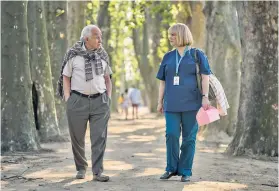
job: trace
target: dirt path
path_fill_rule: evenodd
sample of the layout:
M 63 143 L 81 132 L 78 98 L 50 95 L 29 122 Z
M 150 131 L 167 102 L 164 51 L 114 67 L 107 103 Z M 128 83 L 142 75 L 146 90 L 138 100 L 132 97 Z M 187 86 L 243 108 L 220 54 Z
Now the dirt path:
M 175 177 L 167 181 L 160 181 L 159 176 L 164 172 L 165 164 L 165 138 L 164 119 L 142 112 L 140 119 L 135 121 L 131 120 L 125 121 L 122 116 L 114 114 L 110 122 L 109 129 L 107 146 L 104 165 L 106 174 L 111 176 L 111 181 L 106 183 L 93 182 L 90 170 L 88 170 L 86 179 L 82 180 L 74 180 L 75 170 L 70 143 L 54 143 L 42 145 L 44 148 L 54 150 L 54 152 L 48 151 L 37 153 L 21 153 L 5 155 L 1 157 L 1 190 L 56 191 L 72 190 L 97 191 L 107 191 L 111 190 L 118 191 L 146 191 L 152 190 L 161 191 L 165 190 L 178 191 L 215 191 L 240 190 L 263 191 L 276 191 L 278 188 L 271 185 L 278 185 L 277 176 L 278 172 L 277 167 L 277 162 L 263 161 L 245 158 L 230 158 L 221 153 L 225 150 L 226 145 L 222 144 L 199 142 L 197 144 L 197 152 L 195 157 L 192 181 L 188 183 L 181 183 L 179 177 Z M 87 157 L 90 167 L 90 140 L 87 132 L 86 147 Z

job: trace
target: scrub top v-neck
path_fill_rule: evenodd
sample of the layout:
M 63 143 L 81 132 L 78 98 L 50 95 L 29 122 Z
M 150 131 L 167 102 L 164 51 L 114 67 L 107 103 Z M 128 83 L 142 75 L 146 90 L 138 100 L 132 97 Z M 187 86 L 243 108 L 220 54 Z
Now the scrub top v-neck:
M 197 110 L 201 107 L 201 103 L 202 97 L 197 85 L 196 74 L 196 65 L 194 55 L 193 57 L 195 51 L 193 47 L 189 50 L 184 52 L 183 58 L 178 54 L 176 49 L 167 53 L 163 58 L 161 65 L 157 74 L 157 78 L 161 80 L 165 81 L 164 104 L 164 111 L 173 112 L 180 112 Z M 211 73 L 207 58 L 203 52 L 197 49 L 197 57 L 199 64 L 200 69 L 200 73 L 208 75 Z M 179 85 L 174 85 L 175 76 L 179 76 Z M 177 70 L 177 58 L 181 61 L 178 68 L 178 73 Z

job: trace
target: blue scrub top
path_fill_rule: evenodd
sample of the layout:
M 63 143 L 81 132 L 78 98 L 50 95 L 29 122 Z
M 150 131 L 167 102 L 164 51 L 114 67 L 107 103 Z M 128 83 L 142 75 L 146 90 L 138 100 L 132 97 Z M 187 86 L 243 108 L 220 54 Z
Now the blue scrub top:
M 165 81 L 164 103 L 164 111 L 171 112 L 177 112 L 192 111 L 197 110 L 201 107 L 202 97 L 201 93 L 198 88 L 197 84 L 196 75 L 195 53 L 195 49 L 192 48 L 186 52 L 180 63 L 178 72 L 179 80 L 179 85 L 173 85 L 174 78 L 176 71 L 176 49 L 165 54 L 156 77 L 160 80 Z M 200 73 L 203 74 L 209 75 L 211 72 L 207 57 L 200 49 L 196 49 L 197 53 L 197 59 L 199 63 Z M 178 60 L 180 60 L 180 56 L 178 53 Z

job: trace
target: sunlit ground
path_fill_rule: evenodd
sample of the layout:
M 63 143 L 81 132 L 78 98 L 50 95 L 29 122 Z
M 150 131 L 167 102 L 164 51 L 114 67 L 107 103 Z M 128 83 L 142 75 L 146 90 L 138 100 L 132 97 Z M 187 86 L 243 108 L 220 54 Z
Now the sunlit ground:
M 210 191 L 214 191 L 237 190 L 247 188 L 248 186 L 244 184 L 232 183 L 223 182 L 205 181 L 202 181 L 198 182 L 190 183 L 184 186 L 183 191 L 190 191 L 188 190 L 197 191 L 203 191 L 201 190 Z
M 104 161 L 104 173 L 110 176 L 111 180 L 106 183 L 101 183 L 92 181 L 90 143 L 89 131 L 87 131 L 86 138 L 86 156 L 88 163 L 88 167 L 85 180 L 77 180 L 74 178 L 76 172 L 70 142 L 43 144 L 44 148 L 55 150 L 55 152 L 46 152 L 34 154 L 20 154 L 2 157 L 2 168 L 1 166 L 2 178 L 1 185 L 3 190 L 52 191 L 68 190 L 101 191 L 105 190 L 124 191 L 134 190 L 139 191 L 146 191 L 150 190 L 157 191 L 165 190 L 194 191 L 228 191 L 232 190 L 271 191 L 276 189 L 273 187 L 263 186 L 262 184 L 277 185 L 277 163 L 265 161 L 260 161 L 244 158 L 231 158 L 222 154 L 227 147 L 226 143 L 213 143 L 197 142 L 197 147 L 193 170 L 193 176 L 191 182 L 184 183 L 180 182 L 180 177 L 176 176 L 164 182 L 158 179 L 164 173 L 166 162 L 166 158 L 164 118 L 149 114 L 143 109 L 138 120 L 124 120 L 124 115 L 117 115 L 113 114 L 109 125 L 107 146 Z M 25 178 L 16 177 L 5 179 L 17 175 L 19 175 Z

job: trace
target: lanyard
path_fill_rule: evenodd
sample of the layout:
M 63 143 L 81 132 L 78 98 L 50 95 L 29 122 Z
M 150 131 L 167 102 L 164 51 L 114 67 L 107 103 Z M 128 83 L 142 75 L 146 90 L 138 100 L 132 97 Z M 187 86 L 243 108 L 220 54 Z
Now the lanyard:
M 176 48 L 176 76 L 178 76 L 178 72 L 179 66 L 182 60 L 186 53 L 189 49 L 189 46 L 186 46 L 186 47 L 183 54 L 178 62 L 178 51 Z

